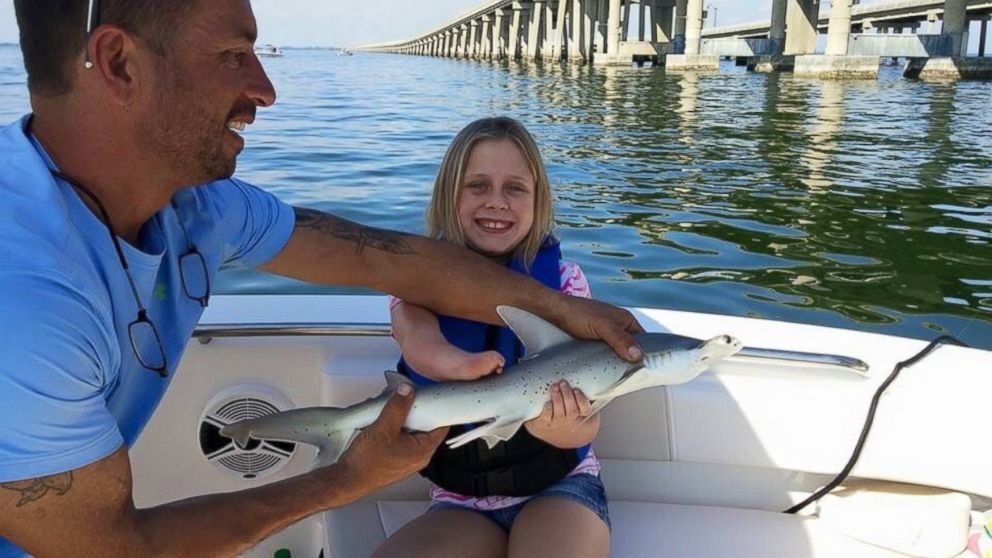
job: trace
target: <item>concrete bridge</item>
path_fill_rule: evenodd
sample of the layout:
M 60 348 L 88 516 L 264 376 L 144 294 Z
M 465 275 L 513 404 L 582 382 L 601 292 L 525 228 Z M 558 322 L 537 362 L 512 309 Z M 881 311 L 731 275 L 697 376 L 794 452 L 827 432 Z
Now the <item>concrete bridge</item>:
M 907 0 L 871 5 L 855 5 L 857 0 L 833 0 L 828 16 L 819 16 L 819 0 L 773 0 L 771 21 L 703 30 L 703 0 L 490 0 L 417 38 L 361 47 L 365 51 L 484 60 L 564 61 L 583 64 L 622 65 L 648 61 L 674 71 L 718 70 L 720 56 L 742 57 L 754 71 L 794 71 L 798 74 L 832 78 L 865 78 L 877 76 L 880 57 L 908 57 L 906 76 L 943 78 L 992 77 L 992 58 L 984 58 L 992 0 Z M 980 21 L 980 57 L 965 57 L 971 20 Z M 820 32 L 827 33 L 825 55 L 815 55 Z

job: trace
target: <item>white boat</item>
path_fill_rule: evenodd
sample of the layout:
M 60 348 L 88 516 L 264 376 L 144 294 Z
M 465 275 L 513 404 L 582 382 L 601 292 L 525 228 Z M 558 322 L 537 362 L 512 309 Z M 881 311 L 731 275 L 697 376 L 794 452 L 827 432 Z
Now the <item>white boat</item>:
M 963 556 L 970 516 L 992 509 L 992 446 L 988 432 L 992 378 L 992 352 L 944 345 L 899 375 L 883 396 L 864 450 L 842 492 L 829 495 L 797 516 L 780 513 L 832 479 L 850 458 L 873 395 L 897 363 L 925 348 L 923 341 L 862 332 L 757 319 L 654 309 L 634 309 L 647 329 L 704 338 L 731 333 L 749 346 L 827 355 L 823 357 L 775 355 L 769 361 L 745 356 L 724 360 L 688 384 L 648 390 L 620 398 L 605 409 L 602 429 L 593 446 L 603 462 L 603 477 L 609 493 L 613 524 L 612 557 L 864 558 L 919 556 Z M 255 486 L 305 472 L 312 466 L 313 448 L 271 441 L 243 450 L 216 434 L 220 425 L 290 407 L 352 404 L 380 391 L 384 384 L 382 370 L 393 369 L 399 350 L 388 332 L 386 299 L 376 296 L 214 296 L 166 396 L 132 453 L 136 505 L 143 507 L 190 496 Z M 295 556 L 364 557 L 404 523 L 427 509 L 426 484 L 416 476 L 351 505 L 309 517 L 256 546 L 247 556 L 268 556 L 285 547 Z
M 354 54 L 350 50 L 346 48 L 343 48 L 338 51 L 337 55 L 340 56 L 351 56 Z
M 257 46 L 253 49 L 256 56 L 263 57 L 280 57 L 284 55 L 280 48 L 274 45 L 268 44 Z

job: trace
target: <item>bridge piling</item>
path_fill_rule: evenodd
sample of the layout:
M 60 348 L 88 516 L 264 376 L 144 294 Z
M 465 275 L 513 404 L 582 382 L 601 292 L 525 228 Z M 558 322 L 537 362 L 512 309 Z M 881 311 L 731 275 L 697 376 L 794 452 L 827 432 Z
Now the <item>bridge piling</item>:
M 986 16 L 980 20 L 980 32 L 979 39 L 978 56 L 983 57 L 985 56 L 987 40 L 987 29 L 989 20 L 989 16 Z
M 795 58 L 794 74 L 798 76 L 826 78 L 831 79 L 877 79 L 880 58 L 876 56 L 852 56 L 848 52 L 851 30 L 851 14 L 852 0 L 833 0 L 829 20 L 825 55 L 802 55 Z
M 793 70 L 795 57 L 783 55 L 786 45 L 786 25 L 789 0 L 773 0 L 769 36 L 769 53 L 750 58 L 747 63 L 748 70 L 763 73 L 778 71 Z
M 703 5 L 702 0 L 688 0 L 686 4 L 685 20 L 685 45 L 684 54 L 675 54 L 666 56 L 665 61 L 666 70 L 673 71 L 719 71 L 719 57 L 715 55 L 700 54 L 701 42 Z
M 948 46 L 944 55 L 925 58 L 910 58 L 904 68 L 904 76 L 928 80 L 988 79 L 992 78 L 992 60 L 982 57 L 967 57 L 967 44 L 965 40 L 968 28 L 967 0 L 945 0 L 943 17 L 942 36 Z
M 907 60 L 905 76 L 929 79 L 955 79 L 992 76 L 992 59 L 987 59 L 989 17 L 992 13 L 992 0 L 903 0 L 854 6 L 855 0 L 833 0 L 828 17 L 818 18 L 819 0 L 773 0 L 769 21 L 703 30 L 703 0 L 491 0 L 419 38 L 359 48 L 365 50 L 425 56 L 486 60 L 534 60 L 620 66 L 664 59 L 669 71 L 718 70 L 720 57 L 747 61 L 753 71 L 794 70 L 797 74 L 824 77 L 871 77 L 876 75 L 880 56 L 888 61 Z M 976 31 L 979 57 L 967 57 L 965 52 L 969 28 Z M 826 31 L 826 48 L 823 55 L 814 55 L 820 31 Z M 940 34 L 934 33 L 941 18 Z

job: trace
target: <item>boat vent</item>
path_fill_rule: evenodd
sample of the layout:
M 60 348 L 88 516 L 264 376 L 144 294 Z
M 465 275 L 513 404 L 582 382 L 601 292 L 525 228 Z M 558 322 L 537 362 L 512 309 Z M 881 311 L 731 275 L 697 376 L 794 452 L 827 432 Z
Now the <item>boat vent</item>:
M 212 404 L 208 405 L 200 422 L 199 435 L 199 444 L 204 457 L 221 471 L 235 474 L 246 481 L 263 478 L 276 472 L 288 463 L 295 451 L 296 444 L 289 442 L 270 440 L 257 440 L 251 437 L 243 447 L 232 439 L 221 435 L 220 431 L 224 426 L 243 420 L 261 417 L 278 412 L 289 405 L 278 405 L 271 399 L 284 399 L 280 397 L 265 397 L 256 393 L 248 394 L 243 393 L 214 398 Z

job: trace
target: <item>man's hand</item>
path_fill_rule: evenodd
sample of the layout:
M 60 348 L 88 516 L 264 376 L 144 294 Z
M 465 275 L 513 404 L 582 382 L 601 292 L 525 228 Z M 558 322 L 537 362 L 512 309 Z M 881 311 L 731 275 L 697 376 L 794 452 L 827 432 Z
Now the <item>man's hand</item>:
M 375 422 L 360 432 L 338 463 L 348 479 L 353 479 L 361 488 L 361 492 L 368 493 L 401 480 L 425 467 L 436 449 L 446 436 L 448 428 L 442 428 L 429 432 L 407 432 L 402 428 L 413 403 L 413 390 L 409 384 L 403 383 L 389 399 Z
M 622 359 L 629 361 L 638 361 L 643 355 L 637 341 L 632 335 L 645 332 L 643 328 L 629 311 L 596 300 L 562 295 L 564 302 L 562 314 L 556 324 L 564 331 L 577 338 L 599 340 L 606 342 Z

